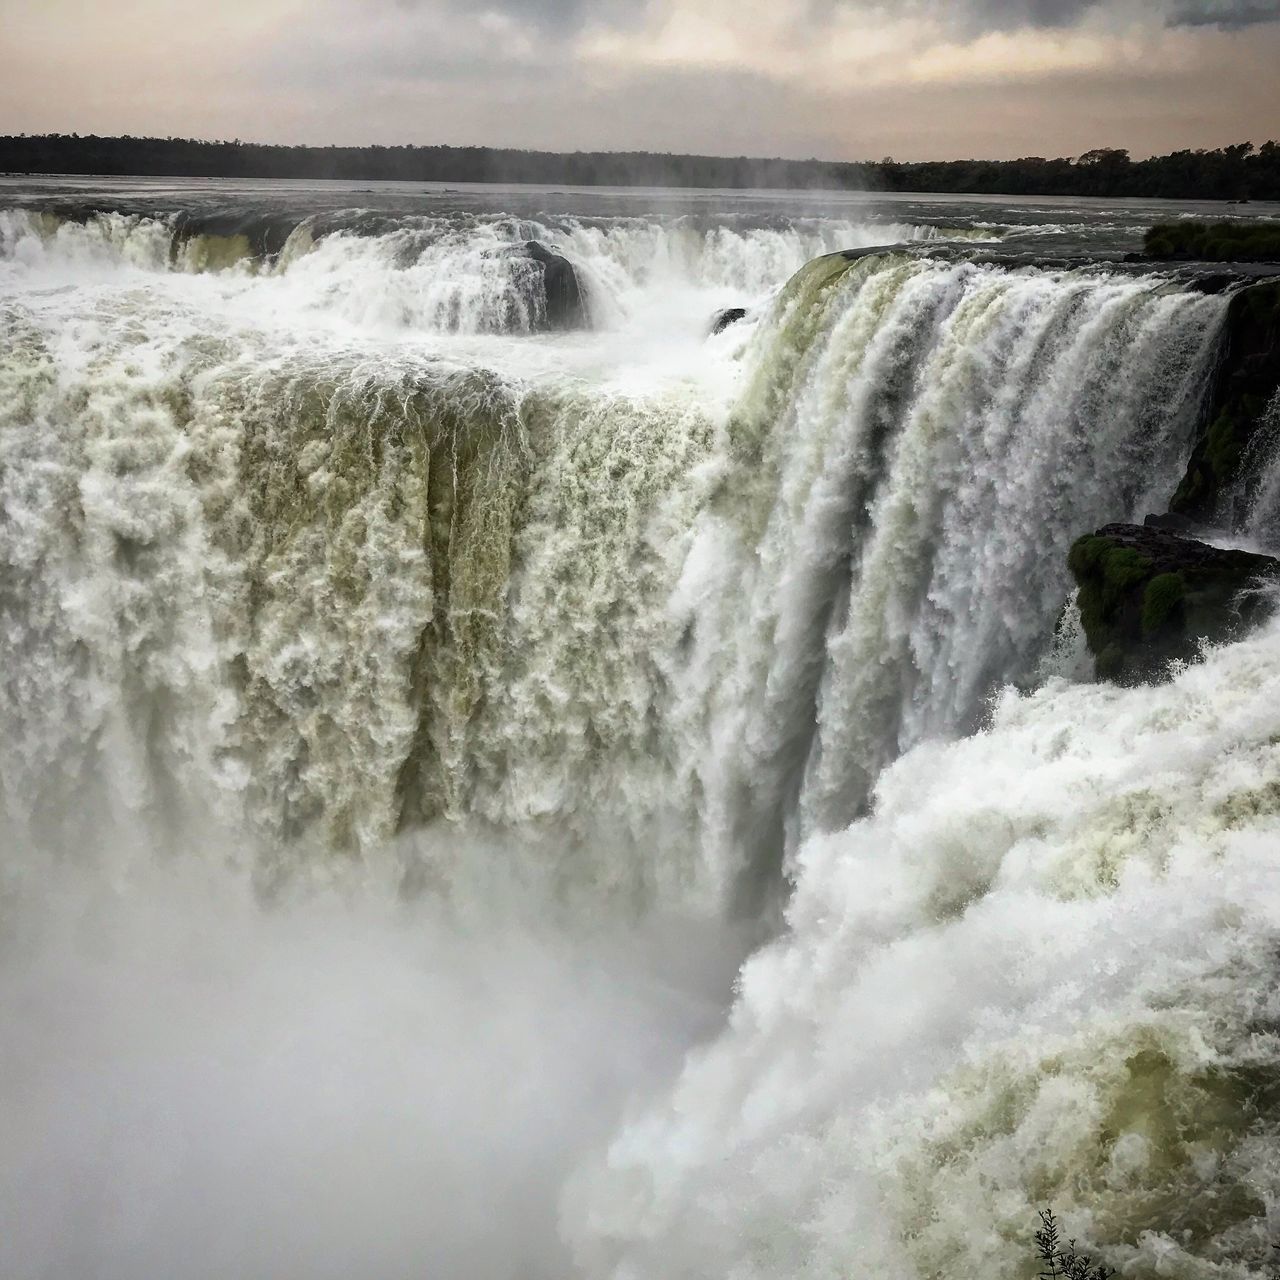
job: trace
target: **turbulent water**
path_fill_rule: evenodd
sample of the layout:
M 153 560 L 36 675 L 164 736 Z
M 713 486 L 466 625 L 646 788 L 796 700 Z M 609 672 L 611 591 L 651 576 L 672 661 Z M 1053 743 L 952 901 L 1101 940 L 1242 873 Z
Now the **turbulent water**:
M 1115 691 L 1083 683 L 1065 551 L 1081 531 L 1163 507 L 1183 468 L 1217 353 L 1226 298 L 1082 257 L 1048 266 L 996 251 L 1030 235 L 1026 210 L 857 204 L 785 213 L 770 202 L 606 208 L 526 195 L 505 211 L 457 195 L 328 193 L 313 209 L 179 188 L 162 194 L 24 193 L 0 214 L 0 1010 L 0 1271 L 6 1275 L 734 1277 L 1020 1275 L 1037 1207 L 1053 1202 L 1079 1235 L 1135 1276 L 1259 1276 L 1277 1196 L 1274 971 L 1278 630 L 1215 653 L 1161 689 Z M 578 328 L 550 334 L 532 240 L 571 263 L 586 300 Z M 1084 208 L 1036 225 L 1043 240 L 1082 224 L 1114 237 L 1116 211 Z M 747 316 L 712 335 L 711 316 L 729 305 Z

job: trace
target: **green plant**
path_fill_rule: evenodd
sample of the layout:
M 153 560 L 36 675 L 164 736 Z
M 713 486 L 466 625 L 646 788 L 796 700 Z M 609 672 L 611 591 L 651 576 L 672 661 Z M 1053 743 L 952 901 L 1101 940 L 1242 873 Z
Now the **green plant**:
M 1108 1280 L 1117 1273 L 1103 1264 L 1094 1264 L 1089 1255 L 1079 1253 L 1074 1239 L 1067 1241 L 1064 1248 L 1061 1240 L 1057 1220 L 1051 1208 L 1039 1211 L 1042 1227 L 1034 1233 L 1038 1256 L 1045 1269 L 1039 1273 L 1041 1280 Z

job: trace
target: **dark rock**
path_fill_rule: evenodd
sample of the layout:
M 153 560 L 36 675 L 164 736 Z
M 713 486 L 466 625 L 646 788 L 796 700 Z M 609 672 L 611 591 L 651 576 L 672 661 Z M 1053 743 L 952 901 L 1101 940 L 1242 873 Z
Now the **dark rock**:
M 566 258 L 549 250 L 538 241 L 527 241 L 523 247 L 523 255 L 542 266 L 545 301 L 546 328 L 557 330 L 583 327 L 587 320 L 585 299 L 574 267 Z
M 1170 511 L 1203 523 L 1232 524 L 1238 513 L 1228 510 L 1230 493 L 1236 488 L 1249 443 L 1263 421 L 1267 407 L 1280 385 L 1280 280 L 1244 287 L 1232 297 L 1228 306 L 1221 357 L 1205 419 L 1207 425 L 1193 446 L 1186 473 L 1170 503 Z
M 1235 272 L 1220 272 L 1204 275 L 1193 276 L 1186 281 L 1187 287 L 1196 292 L 1211 296 L 1221 294 L 1243 282 L 1241 276 Z
M 711 335 L 718 334 L 731 325 L 743 319 L 747 313 L 744 307 L 728 307 L 716 312 L 713 318 L 710 330 Z
M 1078 605 L 1098 677 L 1129 683 L 1160 678 L 1169 660 L 1195 658 L 1200 640 L 1219 642 L 1237 637 L 1272 609 L 1266 594 L 1250 589 L 1280 578 L 1280 561 L 1269 556 L 1211 546 L 1161 528 L 1113 523 L 1075 542 L 1067 559 L 1078 586 Z
M 1198 528 L 1195 522 L 1184 516 L 1173 513 L 1149 514 L 1144 517 L 1143 523 L 1144 527 L 1164 530 L 1169 532 L 1189 534 Z

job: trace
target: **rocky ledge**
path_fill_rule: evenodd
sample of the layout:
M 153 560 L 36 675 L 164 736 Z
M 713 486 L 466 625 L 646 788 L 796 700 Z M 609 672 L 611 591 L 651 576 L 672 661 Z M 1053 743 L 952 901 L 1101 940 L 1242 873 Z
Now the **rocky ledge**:
M 1170 660 L 1195 658 L 1200 641 L 1224 641 L 1237 636 L 1271 610 L 1270 595 L 1257 589 L 1269 581 L 1280 580 L 1280 561 L 1269 556 L 1211 546 L 1162 527 L 1110 524 L 1076 541 L 1069 554 L 1069 565 L 1078 585 L 1078 602 L 1085 633 L 1099 677 L 1129 683 L 1159 678 Z

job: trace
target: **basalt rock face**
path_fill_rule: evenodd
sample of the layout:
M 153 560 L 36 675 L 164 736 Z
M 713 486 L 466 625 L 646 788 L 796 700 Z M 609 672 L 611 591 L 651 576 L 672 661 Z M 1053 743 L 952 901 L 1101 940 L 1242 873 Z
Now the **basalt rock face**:
M 1067 561 L 1079 587 L 1078 602 L 1085 632 L 1098 676 L 1127 684 L 1159 678 L 1170 660 L 1195 658 L 1200 640 L 1223 641 L 1236 637 L 1271 610 L 1269 595 L 1257 589 L 1280 578 L 1280 561 L 1269 556 L 1214 547 L 1159 527 L 1112 524 L 1076 541 Z
M 584 327 L 587 320 L 585 300 L 575 269 L 568 259 L 549 250 L 538 241 L 527 241 L 522 248 L 523 255 L 542 266 L 545 295 L 546 328 L 560 330 Z
M 1228 308 L 1223 354 L 1206 416 L 1206 427 L 1194 446 L 1186 473 L 1170 503 L 1171 512 L 1199 521 L 1233 525 L 1241 514 L 1230 509 L 1250 443 L 1262 424 L 1270 403 L 1280 391 L 1280 280 L 1245 287 L 1232 298 Z

